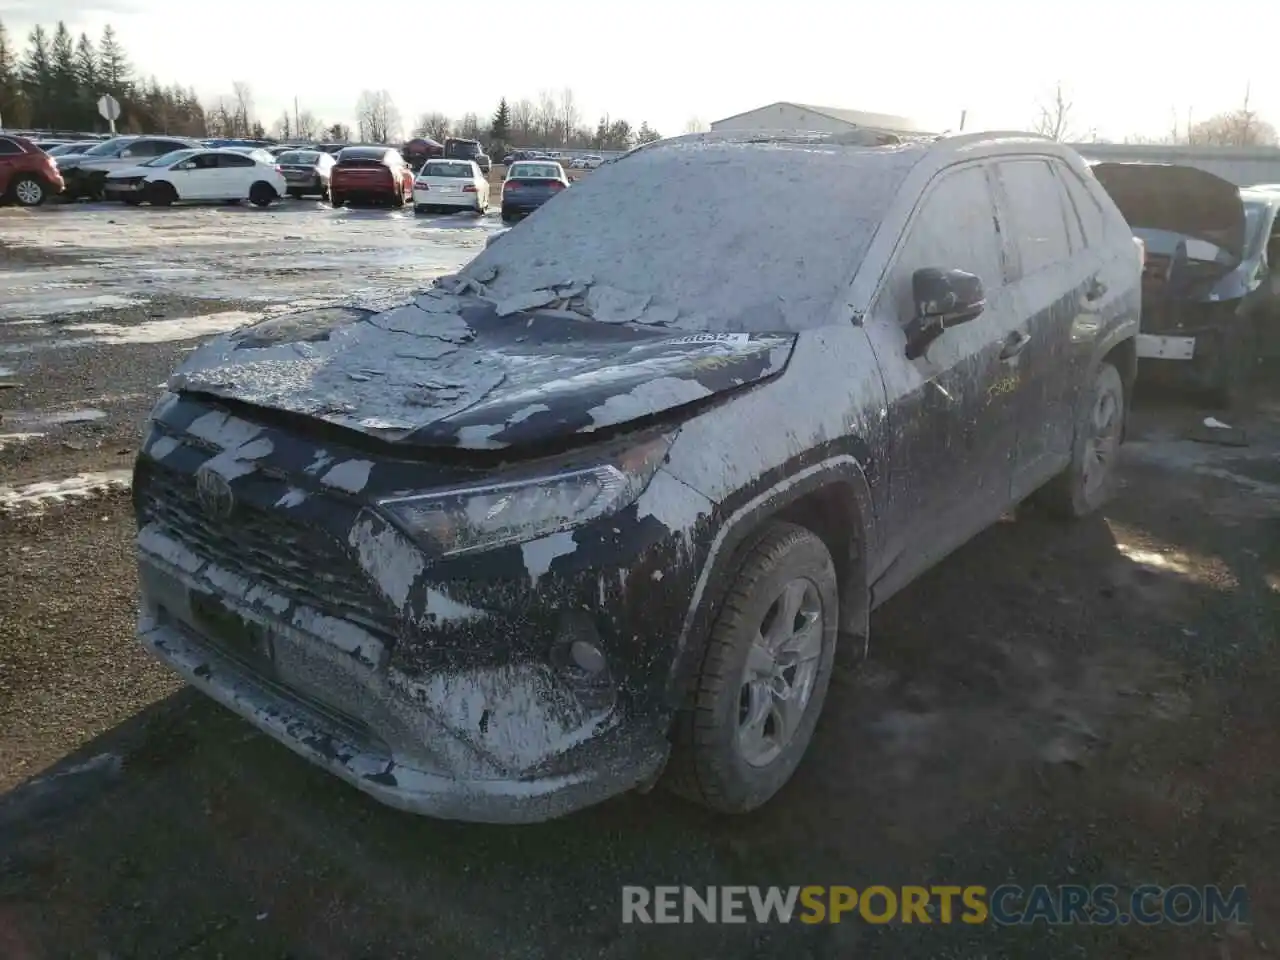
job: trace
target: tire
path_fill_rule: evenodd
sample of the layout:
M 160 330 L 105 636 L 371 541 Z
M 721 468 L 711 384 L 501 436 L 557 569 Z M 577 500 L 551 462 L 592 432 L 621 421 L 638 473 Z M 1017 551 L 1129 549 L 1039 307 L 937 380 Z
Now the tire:
M 168 207 L 179 198 L 175 189 L 171 184 L 162 182 L 151 186 L 147 192 L 149 202 L 154 206 Z
M 406 203 L 406 200 L 402 186 L 390 200 L 391 207 L 395 209 L 400 209 L 404 207 Z
M 511 213 L 508 209 L 504 207 L 501 212 L 501 218 L 504 223 L 512 223 L 516 218 L 515 214 Z
M 342 207 L 345 202 L 341 195 L 330 192 L 330 196 L 329 201 L 332 207 L 337 208 Z
M 1099 365 L 1092 381 L 1084 392 L 1077 415 L 1071 462 L 1068 467 L 1035 495 L 1036 502 L 1049 512 L 1063 519 L 1080 519 L 1096 511 L 1109 499 L 1114 487 L 1116 462 L 1127 410 L 1123 381 L 1116 367 L 1106 361 Z
M 302 200 L 304 195 L 302 191 L 292 189 L 287 191 L 289 198 L 296 200 Z
M 123 197 L 123 204 L 131 206 L 139 206 L 142 202 L 140 198 L 136 197 Z
M 249 199 L 252 204 L 261 208 L 269 205 L 278 198 L 278 194 L 270 184 L 264 181 L 257 181 L 251 187 L 249 193 Z
M 24 175 L 17 178 L 10 187 L 10 192 L 17 204 L 24 207 L 34 207 L 42 205 L 49 196 L 49 190 L 45 183 L 38 177 L 30 175 Z
M 834 662 L 838 625 L 838 586 L 834 562 L 821 539 L 805 527 L 779 522 L 770 524 L 750 548 L 738 570 L 710 636 L 688 703 L 677 718 L 672 756 L 663 783 L 679 795 L 722 813 L 745 813 L 761 807 L 790 779 L 808 746 L 824 702 Z M 784 705 L 791 699 L 776 696 L 777 684 L 804 698 L 797 714 L 786 721 Z M 803 659 L 781 667 L 778 651 Z M 769 650 L 754 644 L 754 637 L 762 635 Z M 789 623 L 781 612 L 789 607 L 793 612 Z M 788 653 L 788 638 L 796 644 Z
M 429 207 L 425 205 L 415 204 L 413 210 L 416 215 L 421 215 L 429 213 Z

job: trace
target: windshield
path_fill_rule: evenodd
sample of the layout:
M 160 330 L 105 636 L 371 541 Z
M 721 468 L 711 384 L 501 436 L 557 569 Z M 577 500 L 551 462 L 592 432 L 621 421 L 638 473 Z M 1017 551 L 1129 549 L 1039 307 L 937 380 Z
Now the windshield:
M 85 152 L 88 148 L 88 145 L 82 144 L 69 143 L 50 148 L 47 152 L 50 156 L 55 156 L 72 155 Z
M 470 178 L 474 175 L 470 164 L 428 162 L 421 172 L 420 176 L 437 177 Z
M 639 299 L 652 314 L 681 329 L 711 332 L 796 331 L 826 324 L 837 298 L 844 292 L 905 176 L 921 155 L 917 150 L 863 151 L 810 145 L 680 144 L 652 148 L 601 168 L 484 251 L 462 270 L 462 275 L 485 279 L 489 297 L 505 298 L 571 282 L 589 282 L 598 305 Z
M 287 152 L 280 154 L 277 158 L 277 162 L 284 165 L 313 165 L 318 161 L 320 154 L 317 152 Z
M 510 178 L 549 178 L 558 179 L 562 177 L 562 172 L 558 165 L 554 164 L 528 163 L 519 163 L 512 166 L 509 174 Z
M 151 159 L 138 165 L 146 167 L 164 167 L 181 161 L 194 154 L 196 151 L 188 149 L 184 149 L 170 152 Z
M 84 152 L 84 156 L 113 156 L 117 154 L 129 144 L 132 140 L 115 139 L 102 142 L 90 148 Z

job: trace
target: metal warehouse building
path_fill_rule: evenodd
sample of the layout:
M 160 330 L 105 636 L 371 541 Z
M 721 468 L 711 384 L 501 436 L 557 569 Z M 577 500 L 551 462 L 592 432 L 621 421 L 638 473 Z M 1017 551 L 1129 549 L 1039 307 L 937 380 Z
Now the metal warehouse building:
M 764 130 L 838 134 L 860 129 L 899 134 L 921 134 L 930 132 L 911 119 L 896 116 L 789 102 L 778 102 L 716 121 L 710 124 L 712 132 Z

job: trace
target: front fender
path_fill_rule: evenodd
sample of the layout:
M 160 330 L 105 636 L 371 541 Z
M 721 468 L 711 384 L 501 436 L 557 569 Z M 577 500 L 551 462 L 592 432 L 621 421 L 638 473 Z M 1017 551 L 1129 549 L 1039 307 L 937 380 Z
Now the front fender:
M 797 470 L 779 481 L 743 491 L 724 504 L 726 510 L 703 560 L 678 638 L 667 686 L 668 703 L 678 710 L 701 663 L 708 636 L 742 558 L 769 519 L 788 510 L 810 494 L 838 485 L 837 497 L 848 497 L 850 509 L 858 527 L 850 538 L 848 558 L 834 558 L 849 573 L 841 589 L 842 598 L 866 591 L 866 572 L 880 545 L 879 532 L 875 526 L 870 487 L 859 458 L 852 453 L 837 453 Z M 866 604 L 842 606 L 841 631 L 865 635 Z

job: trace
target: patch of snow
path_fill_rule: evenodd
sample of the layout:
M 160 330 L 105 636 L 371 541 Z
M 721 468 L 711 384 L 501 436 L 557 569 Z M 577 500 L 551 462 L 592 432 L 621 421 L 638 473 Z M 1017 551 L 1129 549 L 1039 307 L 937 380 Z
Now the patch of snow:
M 673 407 L 709 396 L 712 391 L 696 380 L 671 377 L 661 377 L 641 384 L 630 392 L 609 397 L 603 405 L 593 408 L 587 412 L 598 425 L 609 425 L 628 422 L 652 411 Z
M 1229 425 L 1220 421 L 1213 417 L 1206 417 L 1203 422 L 1206 427 L 1217 429 L 1232 429 Z
M 151 321 L 133 325 L 124 325 L 101 322 L 61 325 L 59 332 L 86 333 L 85 337 L 42 340 L 0 346 L 0 353 L 25 353 L 45 349 L 65 349 L 96 345 L 146 344 L 179 341 L 206 337 L 230 331 L 259 319 L 260 315 L 235 310 L 201 316 Z
M 428 588 L 426 592 L 427 599 L 426 612 L 428 617 L 443 623 L 482 619 L 488 616 L 487 612 L 455 600 L 440 590 Z
M 393 527 L 380 518 L 364 513 L 351 528 L 348 539 L 350 546 L 355 549 L 362 567 L 369 572 L 382 591 L 397 608 L 403 608 L 413 585 L 425 568 L 425 561 L 420 551 Z
M 352 493 L 359 493 L 366 487 L 373 464 L 370 460 L 348 460 L 334 466 L 320 479 L 323 484 Z
M 549 412 L 551 408 L 545 404 L 539 403 L 534 403 L 518 410 L 510 416 L 507 422 L 508 426 L 522 422 L 537 413 L 542 412 Z
M 92 496 L 114 489 L 130 487 L 132 472 L 129 468 L 90 473 L 84 473 L 53 481 L 42 481 L 19 486 L 0 486 L 0 511 L 15 511 L 27 507 L 39 509 L 47 503 Z
M 291 508 L 297 506 L 306 501 L 308 495 L 306 491 L 296 488 L 291 488 L 273 504 L 277 507 Z
M 546 537 L 526 542 L 521 545 L 524 562 L 534 586 L 542 575 L 547 573 L 554 559 L 560 556 L 572 554 L 578 547 L 571 531 L 562 531 Z
M 545 306 L 560 298 L 554 290 L 545 288 L 521 292 L 502 298 L 495 303 L 495 311 L 498 316 L 504 316 Z

